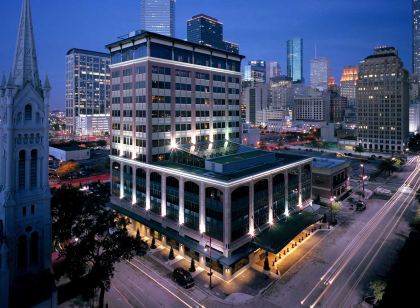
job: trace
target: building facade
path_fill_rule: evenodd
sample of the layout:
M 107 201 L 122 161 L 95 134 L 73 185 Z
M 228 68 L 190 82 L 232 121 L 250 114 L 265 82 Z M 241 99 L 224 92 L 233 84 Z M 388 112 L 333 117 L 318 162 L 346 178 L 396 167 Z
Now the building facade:
M 352 107 L 356 105 L 356 88 L 358 77 L 358 68 L 356 67 L 345 67 L 343 70 L 342 75 L 340 81 L 340 92 L 341 96 L 347 98 L 349 108 L 350 107 Z
M 246 86 L 250 86 L 261 83 L 265 83 L 267 79 L 266 62 L 267 61 L 261 60 L 252 60 L 248 62 L 248 65 L 244 66 L 243 79 L 243 84 L 246 88 Z
M 110 100 L 110 72 L 109 68 L 110 62 L 110 55 L 106 53 L 77 49 L 72 49 L 67 52 L 66 59 L 66 125 L 68 130 L 71 134 L 84 135 L 104 134 L 109 132 Z
M 411 102 L 409 108 L 409 132 L 415 134 L 420 132 L 420 102 L 418 101 L 413 101 L 415 102 Z
M 310 86 L 315 89 L 318 89 L 319 91 L 323 91 L 327 90 L 329 81 L 330 71 L 330 67 L 328 59 L 324 57 L 319 57 L 321 58 L 316 58 L 311 60 L 310 67 Z
M 3 80 L 0 89 L 0 133 L 2 137 L 0 145 L 0 290 L 0 307 L 13 307 L 56 306 L 53 294 L 53 279 L 51 271 L 51 224 L 50 193 L 48 177 L 48 134 L 49 126 L 48 115 L 50 92 L 48 77 L 42 85 L 39 76 L 33 30 L 30 1 L 23 0 L 16 48 L 13 67 L 8 81 Z
M 293 99 L 294 95 L 293 84 L 292 80 L 288 77 L 284 76 L 275 77 L 270 79 L 269 88 L 270 103 L 270 107 L 274 109 L 278 109 L 282 110 L 291 109 L 293 105 Z
M 267 75 L 269 81 L 272 78 L 280 77 L 281 75 L 281 70 L 280 63 L 276 61 L 272 61 L 268 63 L 267 70 Z
M 357 141 L 366 151 L 383 152 L 390 152 L 388 153 L 403 151 L 407 142 L 409 127 L 409 92 L 408 73 L 405 69 L 396 49 L 392 47 L 383 47 L 375 49 L 374 54 L 361 61 L 359 71 L 359 79 L 357 82 L 357 89 L 356 98 L 358 110 L 358 136 Z
M 140 30 L 148 31 L 168 36 L 175 37 L 175 14 L 176 0 L 140 0 Z
M 311 180 L 311 159 L 256 150 L 239 144 L 239 111 L 240 63 L 243 57 L 216 49 L 151 33 L 144 32 L 137 36 L 108 45 L 112 56 L 112 104 L 111 207 L 131 218 L 135 227 L 144 236 L 155 239 L 159 244 L 172 247 L 178 255 L 196 260 L 204 269 L 211 265 L 216 275 L 228 280 L 250 263 L 250 254 L 257 249 L 253 244 L 253 237 L 268 229 L 269 224 L 280 220 L 285 216 L 299 211 L 310 204 Z M 121 57 L 127 53 L 131 55 L 129 59 Z
M 245 107 L 246 115 L 246 123 L 257 124 L 257 114 L 258 112 L 268 108 L 269 104 L 268 85 L 264 83 L 259 83 L 254 85 L 246 87 L 242 89 L 242 103 Z
M 330 118 L 330 102 L 329 97 L 325 95 L 319 94 L 320 95 L 302 96 L 298 96 L 294 98 L 293 119 L 297 121 L 320 122 L 328 122 Z
M 412 36 L 413 34 L 412 41 L 412 54 L 413 74 L 416 75 L 420 75 L 420 0 L 412 0 Z
M 303 38 L 295 38 L 287 41 L 287 76 L 293 80 L 293 82 L 304 82 L 303 73 Z

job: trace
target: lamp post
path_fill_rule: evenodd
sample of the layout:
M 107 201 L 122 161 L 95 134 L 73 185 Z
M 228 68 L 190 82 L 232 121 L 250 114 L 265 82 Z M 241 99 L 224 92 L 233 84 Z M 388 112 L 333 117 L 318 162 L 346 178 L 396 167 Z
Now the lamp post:
M 365 190 L 364 179 L 365 175 L 364 175 L 365 173 L 364 164 L 359 165 L 361 166 L 362 170 L 362 184 L 363 198 L 365 198 Z
M 209 277 L 209 289 L 212 289 L 212 274 L 213 276 L 212 268 L 211 251 L 211 238 L 209 235 L 209 260 L 210 258 L 209 271 L 208 275 Z M 204 249 L 207 250 L 207 248 Z
M 330 223 L 331 225 L 333 222 L 333 202 L 335 201 L 335 197 L 333 195 L 330 199 Z

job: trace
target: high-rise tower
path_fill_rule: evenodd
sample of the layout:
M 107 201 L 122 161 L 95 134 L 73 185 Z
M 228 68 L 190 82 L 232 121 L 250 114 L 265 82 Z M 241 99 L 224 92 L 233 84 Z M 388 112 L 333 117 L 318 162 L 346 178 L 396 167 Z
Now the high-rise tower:
M 0 241 L 0 307 L 25 307 L 48 302 L 50 306 L 54 306 L 50 296 L 53 284 L 51 277 L 51 225 L 50 192 L 48 180 L 48 114 L 50 91 L 50 85 L 47 77 L 42 85 L 39 78 L 30 4 L 30 0 L 23 0 L 13 68 L 7 82 L 3 79 L 0 89 Z
M 413 15 L 412 24 L 412 33 L 413 37 L 412 46 L 413 50 L 412 51 L 412 56 L 413 74 L 420 75 L 420 0 L 413 0 L 412 5 L 412 11 Z
M 293 82 L 303 82 L 303 38 L 295 38 L 287 41 L 287 76 L 292 78 Z
M 176 0 L 140 0 L 141 13 L 140 22 L 140 26 L 141 30 L 149 31 L 152 32 L 168 36 L 175 37 L 175 8 Z
M 311 60 L 310 69 L 310 86 L 315 89 L 317 89 L 321 91 L 323 91 L 327 90 L 328 86 L 328 82 L 330 74 L 330 68 L 328 59 L 324 57 L 320 57 Z

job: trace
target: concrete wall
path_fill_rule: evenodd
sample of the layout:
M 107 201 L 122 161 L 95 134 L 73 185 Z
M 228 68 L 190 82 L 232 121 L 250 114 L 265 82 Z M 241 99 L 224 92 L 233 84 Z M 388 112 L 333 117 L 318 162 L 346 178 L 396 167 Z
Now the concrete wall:
M 90 157 L 90 149 L 72 150 L 66 150 L 53 147 L 49 146 L 49 155 L 59 160 L 66 161 L 72 160 L 76 161 L 89 159 Z

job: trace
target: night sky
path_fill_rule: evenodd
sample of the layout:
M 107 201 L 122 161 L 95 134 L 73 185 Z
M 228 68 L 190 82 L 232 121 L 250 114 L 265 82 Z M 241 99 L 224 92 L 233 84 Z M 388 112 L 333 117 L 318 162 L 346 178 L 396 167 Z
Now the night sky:
M 286 39 L 299 36 L 304 38 L 304 76 L 309 82 L 309 60 L 314 57 L 316 44 L 318 56 L 325 56 L 330 59 L 333 74 L 338 81 L 343 66 L 356 64 L 362 59 L 371 53 L 373 48 L 380 45 L 392 45 L 398 49 L 407 69 L 411 70 L 411 0 L 177 0 L 176 25 L 176 37 L 186 39 L 186 20 L 199 13 L 203 13 L 217 18 L 224 23 L 225 40 L 240 43 L 241 53 L 247 57 L 245 61 L 252 59 L 276 60 L 281 62 L 282 73 L 286 73 Z M 33 19 L 39 64 L 42 80 L 47 72 L 53 87 L 52 108 L 64 109 L 65 75 L 65 53 L 71 48 L 78 48 L 105 51 L 104 45 L 115 41 L 117 37 L 139 28 L 139 0 L 32 0 Z M 12 65 L 21 0 L 1 0 L 0 21 L 0 72 L 8 73 Z

